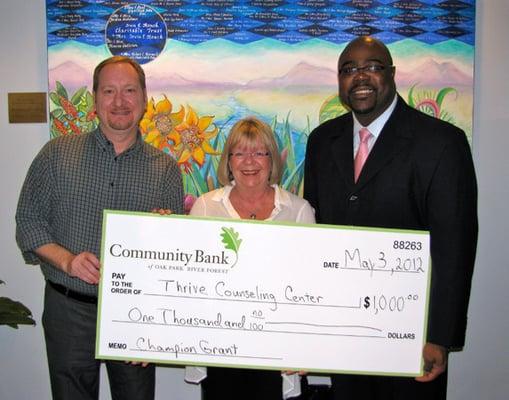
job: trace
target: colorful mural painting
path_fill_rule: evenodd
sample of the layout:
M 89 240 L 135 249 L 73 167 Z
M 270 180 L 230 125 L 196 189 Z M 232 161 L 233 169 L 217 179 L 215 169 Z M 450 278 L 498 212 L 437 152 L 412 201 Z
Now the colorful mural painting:
M 237 119 L 253 114 L 270 123 L 274 130 L 286 165 L 281 186 L 295 193 L 302 191 L 304 153 L 308 135 L 318 124 L 347 111 L 338 100 L 336 68 L 338 56 L 347 42 L 359 35 L 373 35 L 388 45 L 393 55 L 399 92 L 412 107 L 460 126 L 471 139 L 472 129 L 475 0 L 334 0 L 147 0 L 134 2 L 115 0 L 47 0 L 48 53 L 51 137 L 88 132 L 96 128 L 91 84 L 93 69 L 102 60 L 112 55 L 128 55 L 143 64 L 147 79 L 149 103 L 139 128 L 144 140 L 173 156 L 181 167 L 188 200 L 217 187 L 216 169 L 223 144 L 230 128 Z

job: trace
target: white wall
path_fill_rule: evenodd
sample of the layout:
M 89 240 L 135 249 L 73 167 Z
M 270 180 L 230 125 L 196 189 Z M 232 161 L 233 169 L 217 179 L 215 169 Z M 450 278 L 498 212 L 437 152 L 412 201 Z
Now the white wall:
M 467 345 L 464 351 L 450 356 L 449 400 L 479 399 L 504 400 L 509 392 L 509 332 L 509 301 L 505 287 L 509 282 L 508 262 L 505 257 L 508 215 L 507 206 L 509 202 L 509 168 L 504 156 L 509 149 L 509 80 L 506 73 L 509 69 L 509 2 L 505 0 L 477 0 L 477 25 L 474 122 L 474 154 L 479 184 L 480 239 L 470 307 Z M 45 2 L 41 0 L 1 0 L 0 5 L 0 52 L 3 56 L 0 61 L 0 127 L 4 138 L 0 150 L 1 225 L 0 230 L 1 279 L 7 281 L 7 286 L 0 286 L 0 296 L 6 296 L 20 300 L 30 308 L 39 322 L 42 311 L 43 279 L 38 267 L 25 266 L 14 241 L 14 215 L 18 194 L 29 164 L 39 149 L 48 139 L 47 124 L 9 124 L 7 113 L 7 92 L 47 91 L 47 67 L 45 33 Z M 0 326 L 0 399 L 50 399 L 49 383 L 42 330 L 39 323 L 36 327 L 21 327 L 18 331 Z M 181 369 L 158 368 L 157 399 L 172 399 L 195 400 L 199 398 L 199 391 L 194 387 L 183 383 Z M 103 390 L 100 397 L 106 400 L 110 396 Z
M 507 155 L 509 150 L 509 75 L 509 25 L 509 0 L 477 0 L 475 89 L 474 94 L 474 133 L 473 150 L 479 186 L 479 207 L 480 231 L 477 260 L 474 275 L 470 305 L 466 347 L 464 351 L 451 357 L 449 400 L 472 399 L 483 399 L 498 400 L 507 399 L 509 395 L 509 297 L 509 264 L 506 254 L 509 248 L 506 238 L 509 222 L 509 163 Z

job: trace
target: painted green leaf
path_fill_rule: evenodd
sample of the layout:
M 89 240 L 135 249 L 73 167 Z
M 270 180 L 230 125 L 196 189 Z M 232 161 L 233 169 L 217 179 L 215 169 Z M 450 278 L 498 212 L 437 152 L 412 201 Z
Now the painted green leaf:
M 290 118 L 290 112 L 288 112 L 282 128 L 283 129 L 282 133 L 283 143 L 283 149 L 287 149 L 288 153 L 287 154 L 286 164 L 288 169 L 293 170 L 296 166 L 295 154 L 294 150 L 295 146 L 294 145 L 291 131 Z
M 457 96 L 457 90 L 453 88 L 449 87 L 445 87 L 447 88 L 442 88 L 439 92 L 436 97 L 436 100 L 439 106 L 441 106 L 444 99 L 446 95 L 450 93 L 455 93 Z
M 59 132 L 52 126 L 51 125 L 50 134 L 50 139 L 53 139 L 60 136 Z
M 295 194 L 298 192 L 300 184 L 303 180 L 303 170 L 304 160 L 301 160 L 298 165 L 294 168 L 286 178 L 282 184 L 283 188 Z
M 51 112 L 51 116 L 58 119 L 64 115 L 64 113 L 62 109 L 60 108 L 58 109 L 56 109 Z
M 56 81 L 56 93 L 61 96 L 65 98 L 66 99 L 68 99 L 68 95 L 66 90 L 64 86 L 58 81 Z
M 345 108 L 340 100 L 338 95 L 332 95 L 324 101 L 320 109 L 319 114 L 319 122 L 320 124 L 326 121 L 337 117 L 348 112 L 349 111 Z
M 76 93 L 72 96 L 71 103 L 72 103 L 76 106 L 80 103 L 83 95 L 84 95 L 87 88 L 88 87 L 84 86 L 80 88 L 76 91 Z
M 413 92 L 415 87 L 418 84 L 415 84 L 411 86 L 408 93 L 408 100 L 407 102 L 410 107 L 415 108 L 415 104 Z
M 55 92 L 51 92 L 49 95 L 50 98 L 52 102 L 56 105 L 60 107 L 61 106 L 60 102 L 60 98 L 59 97 Z
M 94 100 L 92 95 L 91 93 L 87 91 L 86 94 L 86 100 L 87 108 L 91 108 L 94 104 Z
M 192 171 L 183 175 L 183 183 L 186 193 L 194 193 L 199 196 L 209 191 L 206 180 L 204 178 L 201 174 L 199 168 L 193 163 Z

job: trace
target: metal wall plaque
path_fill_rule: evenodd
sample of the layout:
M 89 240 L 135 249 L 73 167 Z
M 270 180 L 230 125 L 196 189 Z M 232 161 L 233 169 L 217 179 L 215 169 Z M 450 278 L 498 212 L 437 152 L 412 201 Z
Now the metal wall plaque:
M 47 94 L 44 92 L 25 92 L 21 93 L 8 93 L 8 105 L 9 123 L 43 123 L 47 122 Z

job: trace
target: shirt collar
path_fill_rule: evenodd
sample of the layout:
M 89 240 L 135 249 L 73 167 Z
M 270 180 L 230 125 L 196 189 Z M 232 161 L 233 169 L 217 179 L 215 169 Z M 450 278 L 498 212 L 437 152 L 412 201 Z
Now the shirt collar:
M 95 130 L 94 135 L 99 146 L 104 150 L 108 150 L 114 152 L 113 144 L 107 138 L 104 134 L 99 127 Z M 143 140 L 139 131 L 137 134 L 136 141 L 125 151 L 120 156 L 125 156 L 139 152 L 143 145 Z
M 291 206 L 291 201 L 290 197 L 286 191 L 282 190 L 276 183 L 270 186 L 274 188 L 275 194 L 274 203 L 274 207 L 275 211 L 280 211 L 282 208 Z M 213 195 L 212 200 L 223 203 L 225 206 L 229 201 L 230 193 L 235 185 L 235 181 L 233 181 L 229 184 L 220 189 Z
M 397 103 L 397 95 L 395 95 L 393 100 L 389 107 L 377 118 L 373 121 L 366 127 L 375 138 L 377 138 L 381 132 L 386 122 L 387 122 L 395 108 Z M 352 112 L 354 121 L 354 134 L 358 132 L 363 126 L 357 119 Z

